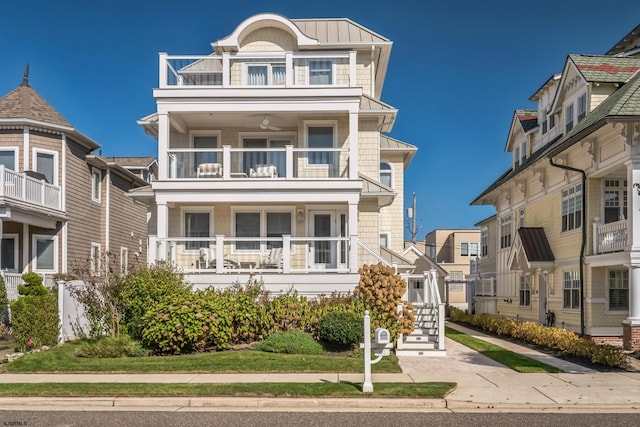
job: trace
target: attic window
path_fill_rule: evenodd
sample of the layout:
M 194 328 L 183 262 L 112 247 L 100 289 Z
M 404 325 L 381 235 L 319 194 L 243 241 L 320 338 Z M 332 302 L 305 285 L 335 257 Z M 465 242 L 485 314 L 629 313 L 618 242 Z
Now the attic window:
M 585 93 L 578 97 L 577 108 L 578 106 L 578 122 L 579 122 L 586 117 L 587 107 L 587 94 Z
M 565 131 L 568 133 L 574 126 L 574 107 L 573 102 L 566 107 L 565 112 Z

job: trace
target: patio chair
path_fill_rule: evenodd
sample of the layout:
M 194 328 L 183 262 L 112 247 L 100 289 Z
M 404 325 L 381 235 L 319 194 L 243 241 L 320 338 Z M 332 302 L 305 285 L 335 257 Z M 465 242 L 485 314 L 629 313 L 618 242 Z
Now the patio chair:
M 249 177 L 269 178 L 277 178 L 278 176 L 277 169 L 275 165 L 256 165 L 256 169 L 250 168 Z
M 218 178 L 222 177 L 223 169 L 221 163 L 203 163 L 198 165 L 197 172 L 197 178 Z
M 272 248 L 266 258 L 260 261 L 259 266 L 261 268 L 282 268 L 282 262 L 283 262 L 282 258 L 283 248 Z

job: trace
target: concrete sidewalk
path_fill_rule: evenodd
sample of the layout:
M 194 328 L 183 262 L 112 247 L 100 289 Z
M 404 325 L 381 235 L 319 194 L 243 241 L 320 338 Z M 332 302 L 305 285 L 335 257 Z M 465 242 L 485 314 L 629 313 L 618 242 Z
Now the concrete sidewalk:
M 448 326 L 560 368 L 564 373 L 521 374 L 511 370 L 474 351 L 451 340 L 446 341 L 447 357 L 401 357 L 400 362 L 403 372 L 395 374 L 373 374 L 374 390 L 376 382 L 457 382 L 457 388 L 443 399 L 321 398 L 257 398 L 235 397 L 195 398 L 182 397 L 162 398 L 0 398 L 0 409 L 27 407 L 31 409 L 59 407 L 66 409 L 88 408 L 174 410 L 314 410 L 350 411 L 373 410 L 404 411 L 420 410 L 449 411 L 495 410 L 502 411 L 542 410 L 609 411 L 640 411 L 640 371 L 598 372 L 548 355 L 453 324 Z M 278 373 L 248 374 L 16 374 L 2 373 L 0 377 L 2 383 L 80 382 L 87 383 L 111 382 L 116 383 L 248 383 L 273 382 L 362 382 L 363 374 L 311 373 L 298 374 Z

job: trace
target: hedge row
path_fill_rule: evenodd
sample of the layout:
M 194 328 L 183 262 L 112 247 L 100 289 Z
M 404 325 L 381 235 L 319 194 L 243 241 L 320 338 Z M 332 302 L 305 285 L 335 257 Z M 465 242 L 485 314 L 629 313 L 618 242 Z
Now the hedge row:
M 579 357 L 587 359 L 593 363 L 607 366 L 618 367 L 624 366 L 627 362 L 627 357 L 622 348 L 605 344 L 599 344 L 590 339 L 581 338 L 573 332 L 565 329 L 544 326 L 534 322 L 518 320 L 496 316 L 486 313 L 471 315 L 453 307 L 449 307 L 450 319 L 457 323 L 465 323 L 495 334 L 511 337 L 546 348 L 560 351 L 566 355 Z

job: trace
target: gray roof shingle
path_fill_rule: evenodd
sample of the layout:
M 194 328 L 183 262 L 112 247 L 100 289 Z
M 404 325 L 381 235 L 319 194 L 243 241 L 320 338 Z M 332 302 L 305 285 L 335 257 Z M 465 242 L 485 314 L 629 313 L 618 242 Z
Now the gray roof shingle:
M 57 125 L 68 127 L 73 126 L 65 119 L 33 89 L 27 84 L 22 84 L 1 98 L 0 99 L 0 118 L 11 119 L 27 119 Z

